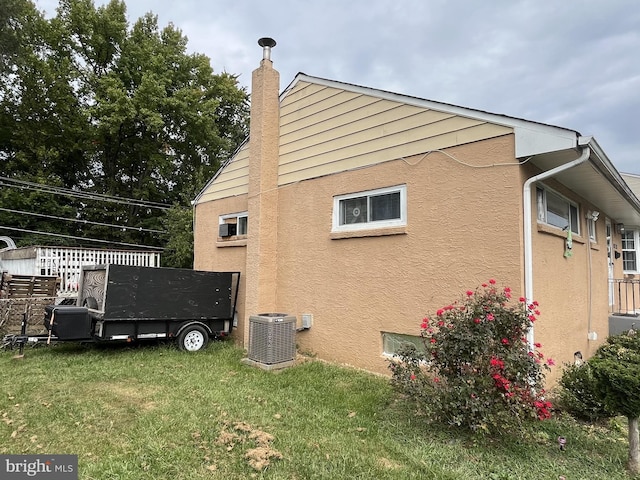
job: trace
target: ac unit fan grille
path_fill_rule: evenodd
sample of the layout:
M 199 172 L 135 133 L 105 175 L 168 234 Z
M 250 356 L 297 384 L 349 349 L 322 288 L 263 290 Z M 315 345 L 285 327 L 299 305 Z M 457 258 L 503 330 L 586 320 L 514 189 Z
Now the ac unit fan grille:
M 251 316 L 249 328 L 249 341 L 248 358 L 253 361 L 269 365 L 295 360 L 296 348 L 295 344 L 296 322 L 296 318 L 292 316 L 269 317 L 263 316 Z

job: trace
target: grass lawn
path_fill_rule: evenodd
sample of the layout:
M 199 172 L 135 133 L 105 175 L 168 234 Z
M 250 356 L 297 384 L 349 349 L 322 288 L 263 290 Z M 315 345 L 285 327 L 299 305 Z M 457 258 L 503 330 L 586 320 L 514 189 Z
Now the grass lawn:
M 185 353 L 168 344 L 133 347 L 63 345 L 26 349 L 23 360 L 12 359 L 17 351 L 0 352 L 0 454 L 78 454 L 80 479 L 240 479 L 251 478 L 308 480 L 313 479 L 557 479 L 562 475 L 568 480 L 629 479 L 624 470 L 627 455 L 626 424 L 619 419 L 603 427 L 581 425 L 567 418 L 538 423 L 525 439 L 504 437 L 499 439 L 474 438 L 446 428 L 426 424 L 421 418 L 408 414 L 410 407 L 396 399 L 385 378 L 316 361 L 308 361 L 279 372 L 268 372 L 240 363 L 244 351 L 227 342 L 216 342 L 202 352 Z M 556 440 L 559 435 L 567 437 L 567 449 L 561 452 Z

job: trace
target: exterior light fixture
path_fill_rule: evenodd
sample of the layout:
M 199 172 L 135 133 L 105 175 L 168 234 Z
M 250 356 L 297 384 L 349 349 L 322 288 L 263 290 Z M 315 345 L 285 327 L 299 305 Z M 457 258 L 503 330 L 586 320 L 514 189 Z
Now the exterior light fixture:
M 625 231 L 625 227 L 623 223 L 617 223 L 615 226 L 616 232 L 620 234 L 624 233 Z

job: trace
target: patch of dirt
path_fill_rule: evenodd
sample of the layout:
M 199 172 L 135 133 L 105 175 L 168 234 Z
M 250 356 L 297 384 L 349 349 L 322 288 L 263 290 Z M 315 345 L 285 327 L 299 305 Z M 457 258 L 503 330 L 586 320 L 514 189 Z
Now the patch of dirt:
M 275 439 L 273 435 L 256 428 L 245 422 L 237 422 L 232 425 L 225 425 L 222 429 L 216 441 L 218 445 L 226 446 L 227 451 L 231 451 L 237 445 L 241 445 L 249 447 L 253 444 L 254 448 L 248 448 L 245 452 L 244 457 L 248 464 L 254 469 L 258 471 L 264 471 L 271 463 L 274 459 L 282 459 L 283 455 L 278 451 L 272 447 L 272 443 Z

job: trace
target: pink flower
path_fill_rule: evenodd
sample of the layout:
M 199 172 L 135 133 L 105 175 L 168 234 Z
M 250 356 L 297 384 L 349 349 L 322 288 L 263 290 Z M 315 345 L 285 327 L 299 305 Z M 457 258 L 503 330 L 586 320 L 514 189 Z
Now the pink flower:
M 536 321 L 536 317 L 533 315 L 529 315 L 528 318 L 531 322 L 535 322 Z
M 509 340 L 507 338 L 503 338 L 501 341 L 503 345 L 507 345 L 509 344 Z
M 441 320 L 437 322 L 438 327 L 443 327 L 445 323 L 443 320 Z
M 412 381 L 416 379 L 416 375 L 415 374 L 411 374 L 410 378 Z
M 555 365 L 555 361 L 551 358 L 548 358 L 547 360 L 547 364 L 550 366 L 554 366 Z
M 426 329 L 427 327 L 427 323 L 423 323 L 425 322 L 421 323 L 421 329 Z
M 444 309 L 441 309 L 437 310 L 436 314 L 438 315 L 436 316 L 442 316 L 444 312 Z
M 431 338 L 430 341 L 431 344 L 435 344 L 436 343 L 436 339 L 435 338 Z
M 437 377 L 434 377 L 433 380 L 434 383 L 439 383 L 440 381 L 441 380 Z
M 536 315 L 540 315 L 540 311 L 539 310 L 535 310 L 534 313 Z
M 470 290 L 469 289 L 466 293 L 467 296 L 473 296 L 474 292 Z
M 510 287 L 505 287 L 504 290 L 505 293 L 510 293 L 511 291 Z
M 487 314 L 486 319 L 489 321 L 493 321 L 495 318 L 493 314 L 492 313 L 488 313 L 490 314 Z

